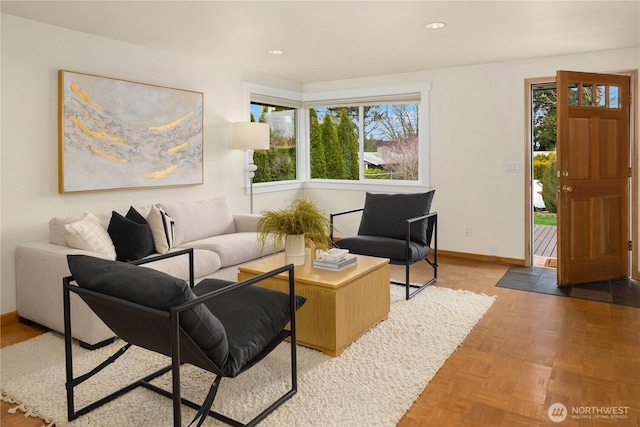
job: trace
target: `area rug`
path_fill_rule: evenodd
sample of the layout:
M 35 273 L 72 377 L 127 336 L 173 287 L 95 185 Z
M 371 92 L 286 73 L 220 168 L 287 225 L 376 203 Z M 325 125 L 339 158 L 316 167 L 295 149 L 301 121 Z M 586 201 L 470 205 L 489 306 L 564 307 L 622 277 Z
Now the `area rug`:
M 395 426 L 447 359 L 457 348 L 493 303 L 495 298 L 466 291 L 431 286 L 409 301 L 404 300 L 404 288 L 393 286 L 390 318 L 378 324 L 353 343 L 338 357 L 332 358 L 320 352 L 302 347 L 298 350 L 298 393 L 262 422 L 263 426 Z M 172 422 L 171 401 L 146 389 L 139 388 L 72 422 L 67 423 L 63 337 L 55 333 L 49 333 L 0 350 L 2 399 L 16 404 L 15 409 L 40 417 L 57 426 L 119 426 L 136 425 L 169 426 Z M 268 357 L 253 368 L 234 379 L 223 379 L 213 408 L 240 421 L 249 420 L 289 387 L 289 343 L 283 343 Z M 76 408 L 167 364 L 169 358 L 133 346 L 127 353 L 95 378 L 77 388 Z M 188 365 L 182 368 L 183 396 L 201 403 L 214 377 L 206 372 Z M 123 344 L 118 342 L 93 352 L 74 346 L 74 370 L 76 375 L 86 372 Z M 171 390 L 170 373 L 154 381 L 158 385 Z M 196 412 L 184 407 L 182 423 L 187 424 Z M 222 425 L 217 421 L 209 418 L 204 425 Z

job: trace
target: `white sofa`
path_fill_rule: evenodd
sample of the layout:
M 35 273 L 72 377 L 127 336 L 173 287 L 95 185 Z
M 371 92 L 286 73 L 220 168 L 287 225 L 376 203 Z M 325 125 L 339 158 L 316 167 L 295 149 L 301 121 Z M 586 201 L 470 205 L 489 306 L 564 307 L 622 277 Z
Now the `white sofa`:
M 85 213 L 82 218 L 55 218 L 50 221 L 50 240 L 23 244 L 17 247 L 15 260 L 16 264 L 17 310 L 18 316 L 59 332 L 64 332 L 62 293 L 62 278 L 70 275 L 66 256 L 70 254 L 81 254 L 114 259 L 113 246 L 105 249 L 102 245 L 110 245 L 108 230 L 112 214 L 93 215 Z M 155 248 L 162 247 L 161 252 L 172 251 L 188 248 L 194 248 L 194 269 L 195 283 L 204 278 L 217 278 L 235 281 L 237 277 L 237 265 L 273 253 L 272 245 L 261 246 L 257 238 L 256 226 L 259 216 L 247 214 L 233 214 L 226 198 L 216 198 L 210 200 L 170 203 L 160 203 L 154 206 L 167 214 L 167 218 L 173 219 L 173 232 L 166 230 L 171 246 L 158 243 L 157 226 L 154 231 Z M 77 295 L 73 294 L 71 304 L 73 337 L 89 348 L 97 347 L 114 337 L 114 333 L 95 315 Z M 189 276 L 188 260 L 187 256 L 178 256 L 143 265 L 186 280 Z M 78 243 L 72 234 L 84 220 L 100 236 L 86 242 Z M 150 216 L 151 207 L 135 209 L 148 220 L 152 230 L 154 229 Z M 80 228 L 84 234 L 87 228 Z M 87 251 L 88 247 L 97 249 Z

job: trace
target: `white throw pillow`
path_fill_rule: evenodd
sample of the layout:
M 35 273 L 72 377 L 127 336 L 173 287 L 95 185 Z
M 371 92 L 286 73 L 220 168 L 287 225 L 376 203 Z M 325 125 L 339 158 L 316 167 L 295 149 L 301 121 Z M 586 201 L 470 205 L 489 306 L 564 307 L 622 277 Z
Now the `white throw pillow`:
M 152 205 L 146 218 L 152 232 L 155 248 L 158 253 L 163 254 L 167 252 L 173 245 L 174 223 L 173 219 L 168 216 L 162 209 Z
M 70 223 L 78 221 L 81 218 L 75 217 L 68 217 L 64 218 L 60 217 L 53 217 L 49 222 L 49 231 L 50 243 L 63 246 L 68 246 L 65 237 L 65 226 Z
M 80 220 L 65 225 L 65 239 L 69 247 L 100 253 L 106 255 L 110 259 L 115 260 L 116 256 L 115 248 L 111 239 L 107 231 L 102 225 L 99 219 L 93 214 L 89 212 L 85 212 Z

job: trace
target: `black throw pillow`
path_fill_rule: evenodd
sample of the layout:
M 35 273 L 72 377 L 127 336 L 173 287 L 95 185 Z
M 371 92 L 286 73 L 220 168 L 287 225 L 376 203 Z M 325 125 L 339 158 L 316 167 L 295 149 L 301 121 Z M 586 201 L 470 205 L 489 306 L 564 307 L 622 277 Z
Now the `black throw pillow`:
M 155 245 L 151 229 L 145 218 L 131 206 L 125 218 L 114 210 L 108 227 L 108 232 L 113 242 L 116 252 L 116 259 L 119 261 L 134 261 L 155 253 Z

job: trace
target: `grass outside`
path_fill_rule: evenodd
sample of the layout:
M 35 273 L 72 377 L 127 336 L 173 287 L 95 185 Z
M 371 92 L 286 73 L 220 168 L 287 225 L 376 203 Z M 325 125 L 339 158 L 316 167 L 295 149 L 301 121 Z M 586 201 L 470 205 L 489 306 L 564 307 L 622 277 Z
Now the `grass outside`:
M 557 213 L 539 212 L 534 212 L 534 225 L 544 225 L 557 226 Z

